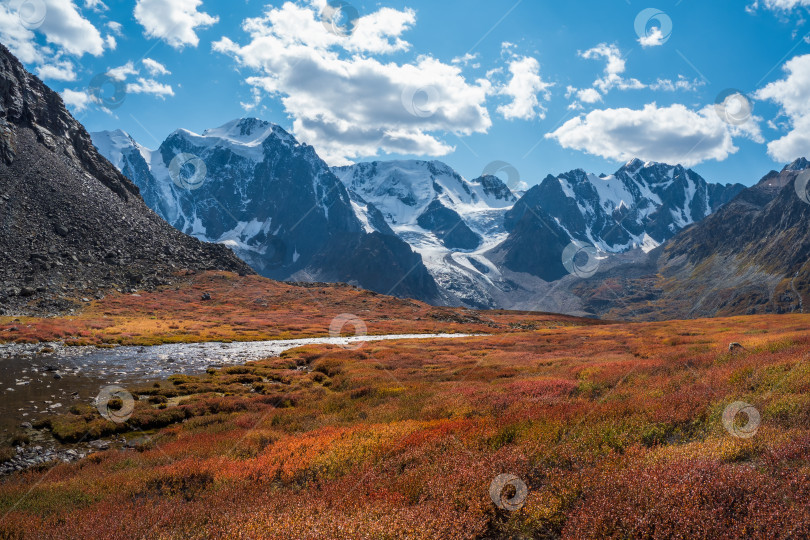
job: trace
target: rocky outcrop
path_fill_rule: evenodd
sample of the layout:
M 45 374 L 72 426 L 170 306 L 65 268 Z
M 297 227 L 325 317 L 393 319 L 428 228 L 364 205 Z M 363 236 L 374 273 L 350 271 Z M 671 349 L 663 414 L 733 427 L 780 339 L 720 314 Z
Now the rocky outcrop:
M 85 129 L 68 112 L 59 96 L 26 70 L 5 47 L 0 46 L 0 308 L 5 314 L 58 312 L 70 309 L 103 290 L 116 288 L 122 290 L 151 287 L 171 282 L 178 271 L 218 269 L 247 273 L 252 271 L 225 246 L 205 244 L 170 227 L 145 205 L 136 186 L 98 153 Z

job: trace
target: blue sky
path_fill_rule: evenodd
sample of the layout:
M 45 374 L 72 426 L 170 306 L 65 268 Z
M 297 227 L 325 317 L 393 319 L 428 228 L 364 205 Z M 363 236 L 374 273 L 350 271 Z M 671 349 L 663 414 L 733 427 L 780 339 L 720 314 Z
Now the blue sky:
M 611 173 L 630 157 L 690 165 L 710 181 L 753 183 L 770 170 L 810 152 L 810 26 L 807 22 L 809 0 L 684 0 L 649 3 L 626 0 L 574 1 L 437 1 L 332 2 L 331 9 L 324 0 L 280 2 L 204 0 L 5 0 L 0 7 L 0 40 L 64 97 L 71 110 L 91 131 L 121 128 L 152 149 L 177 127 L 200 132 L 241 116 L 254 116 L 275 122 L 310 144 L 330 163 L 411 157 L 443 160 L 469 178 L 477 177 L 494 160 L 510 163 L 530 185 L 546 176 L 575 168 Z M 337 5 L 343 6 L 329 25 Z

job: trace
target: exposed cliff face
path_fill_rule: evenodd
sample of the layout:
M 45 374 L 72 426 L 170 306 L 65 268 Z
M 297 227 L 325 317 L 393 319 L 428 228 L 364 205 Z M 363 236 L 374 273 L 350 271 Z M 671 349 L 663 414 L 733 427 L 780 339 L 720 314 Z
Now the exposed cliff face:
M 145 205 L 136 186 L 98 153 L 85 129 L 67 112 L 60 97 L 27 71 L 5 47 L 0 46 L 0 307 L 5 313 L 52 312 L 71 308 L 83 299 L 107 288 L 144 288 L 170 282 L 176 271 L 218 269 L 247 273 L 252 271 L 226 247 L 206 244 L 183 234 L 169 226 Z

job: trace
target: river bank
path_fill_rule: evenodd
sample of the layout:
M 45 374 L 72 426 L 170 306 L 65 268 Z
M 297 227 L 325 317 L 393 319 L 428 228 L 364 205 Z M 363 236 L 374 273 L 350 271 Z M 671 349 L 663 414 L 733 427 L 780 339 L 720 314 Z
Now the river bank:
M 96 451 L 111 447 L 124 448 L 135 445 L 125 438 L 117 437 L 102 442 L 86 440 L 67 444 L 58 442 L 47 429 L 37 429 L 45 419 L 94 403 L 101 389 L 112 386 L 128 387 L 157 384 L 174 375 L 200 375 L 211 369 L 219 369 L 277 356 L 288 350 L 311 345 L 333 345 L 348 348 L 359 348 L 368 342 L 398 340 L 465 338 L 469 334 L 400 334 L 379 336 L 359 336 L 223 343 L 219 342 L 170 344 L 153 346 L 121 346 L 117 347 L 69 346 L 59 342 L 36 344 L 0 344 L 0 386 L 3 390 L 3 397 L 0 401 L 0 432 L 6 440 L 6 461 L 0 462 L 0 474 L 6 474 L 54 461 L 76 461 Z

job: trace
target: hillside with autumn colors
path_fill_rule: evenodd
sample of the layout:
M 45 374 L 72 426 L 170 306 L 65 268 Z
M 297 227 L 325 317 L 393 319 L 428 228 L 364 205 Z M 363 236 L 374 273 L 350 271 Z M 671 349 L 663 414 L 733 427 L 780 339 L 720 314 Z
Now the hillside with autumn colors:
M 422 302 L 391 297 L 344 284 L 294 283 L 279 282 L 253 275 L 246 276 L 225 272 L 208 272 L 198 273 L 185 271 L 174 277 L 177 283 L 171 286 L 131 293 L 113 292 L 96 300 L 85 299 L 84 308 L 73 314 L 62 317 L 0 317 L 0 343 L 35 343 L 59 340 L 69 345 L 153 345 L 163 343 L 219 341 L 249 341 L 329 336 L 331 323 L 342 314 L 350 314 L 363 322 L 367 334 L 491 333 L 560 325 L 605 324 L 601 321 L 553 314 L 496 310 L 485 311 L 431 306 Z M 350 325 L 345 332 L 357 330 Z
M 548 317 L 539 317 L 537 327 L 452 340 L 393 341 L 347 346 L 311 346 L 290 350 L 277 357 L 128 389 L 137 400 L 125 424 L 111 422 L 90 405 L 76 405 L 63 414 L 41 418 L 39 426 L 63 441 L 124 437 L 135 443 L 93 454 L 75 463 L 39 467 L 0 481 L 0 537 L 5 538 L 657 538 L 685 537 L 798 538 L 810 534 L 810 517 L 806 503 L 810 490 L 810 371 L 805 360 L 810 352 L 810 315 L 787 315 L 633 324 L 551 324 Z M 511 478 L 497 500 L 491 493 L 496 478 Z

